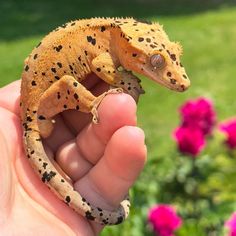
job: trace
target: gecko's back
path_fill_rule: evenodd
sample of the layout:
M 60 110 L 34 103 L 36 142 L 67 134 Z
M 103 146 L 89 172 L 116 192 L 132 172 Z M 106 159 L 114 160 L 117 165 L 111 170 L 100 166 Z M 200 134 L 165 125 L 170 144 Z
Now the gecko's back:
M 25 119 L 25 115 L 29 109 L 36 109 L 41 95 L 56 81 L 65 75 L 73 75 L 78 81 L 82 81 L 91 71 L 90 66 L 91 60 L 99 54 L 105 51 L 109 50 L 110 39 L 110 31 L 105 28 L 111 26 L 113 19 L 94 18 L 90 20 L 79 20 L 68 23 L 56 29 L 46 36 L 33 50 L 30 55 L 26 58 L 25 63 L 24 70 L 22 74 L 21 99 L 22 105 L 22 118 Z M 95 40 L 100 37 L 99 43 Z

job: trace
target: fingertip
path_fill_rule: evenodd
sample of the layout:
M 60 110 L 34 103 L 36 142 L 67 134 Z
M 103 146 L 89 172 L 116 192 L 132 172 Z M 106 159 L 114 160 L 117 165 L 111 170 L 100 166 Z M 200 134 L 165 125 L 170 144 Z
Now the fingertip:
M 95 125 L 93 125 L 94 130 L 96 134 L 107 142 L 115 131 L 120 128 L 127 125 L 130 126 L 135 126 L 137 122 L 136 113 L 137 108 L 136 104 L 134 100 L 130 95 L 123 93 L 121 94 L 110 94 L 105 97 L 100 105 L 98 109 L 99 120 L 99 124 Z

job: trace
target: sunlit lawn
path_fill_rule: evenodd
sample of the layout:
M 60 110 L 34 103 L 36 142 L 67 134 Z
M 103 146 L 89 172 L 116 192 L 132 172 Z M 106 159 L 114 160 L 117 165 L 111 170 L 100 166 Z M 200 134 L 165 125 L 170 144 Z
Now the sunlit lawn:
M 147 210 L 150 205 L 159 201 L 148 195 L 149 192 L 155 195 L 158 179 L 168 174 L 168 169 L 172 164 L 170 154 L 175 147 L 171 137 L 171 133 L 178 123 L 178 118 L 177 109 L 184 100 L 199 96 L 206 96 L 214 101 L 218 114 L 219 120 L 236 114 L 236 89 L 235 85 L 236 73 L 236 8 L 218 10 L 210 10 L 205 12 L 188 15 L 173 16 L 149 17 L 151 19 L 161 22 L 172 40 L 181 42 L 184 48 L 183 63 L 192 82 L 192 85 L 188 92 L 182 94 L 169 91 L 143 77 L 143 86 L 147 92 L 140 100 L 138 112 L 138 123 L 145 131 L 149 154 L 148 156 L 149 160 L 156 159 L 156 176 L 150 175 L 150 180 L 149 184 L 145 183 L 149 172 L 150 164 L 148 163 L 135 188 L 132 192 L 132 197 L 134 204 L 134 208 L 130 220 L 123 225 L 108 229 L 104 235 L 134 235 L 138 236 L 146 233 L 143 220 L 140 215 L 145 216 Z M 34 34 L 33 36 L 21 37 L 9 40 L 3 38 L 0 42 L 0 85 L 2 86 L 12 81 L 20 78 L 22 68 L 24 59 L 34 46 L 39 42 L 43 35 Z

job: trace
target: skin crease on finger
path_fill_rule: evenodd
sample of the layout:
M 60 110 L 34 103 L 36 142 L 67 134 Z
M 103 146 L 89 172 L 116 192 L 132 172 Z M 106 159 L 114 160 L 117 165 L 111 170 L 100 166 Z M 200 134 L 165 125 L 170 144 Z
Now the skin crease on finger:
M 88 231 L 81 234 L 81 228 L 89 229 L 89 225 L 91 224 L 97 235 L 97 233 L 101 230 L 101 226 L 93 223 L 89 224 L 83 219 L 77 214 L 73 212 L 64 204 L 59 201 L 38 179 L 34 174 L 31 169 L 24 157 L 23 153 L 21 153 L 21 157 L 17 159 L 16 163 L 17 175 L 23 188 L 22 187 L 22 191 L 25 190 L 26 192 L 24 196 L 26 204 L 30 202 L 34 209 L 37 208 L 38 212 L 42 214 L 44 218 L 45 217 L 49 216 L 49 219 L 56 218 L 50 213 L 52 213 L 59 218 L 53 221 L 56 225 L 58 221 L 61 228 L 69 230 L 66 225 L 67 225 L 78 235 L 93 235 L 93 233 Z M 102 140 L 100 149 L 99 154 L 95 159 L 90 159 L 94 157 L 91 155 L 89 156 L 84 150 L 80 157 L 84 159 L 83 160 L 88 162 L 89 166 L 96 163 L 103 168 L 102 161 L 100 161 L 101 157 L 106 156 L 104 152 L 109 154 L 109 152 L 105 152 L 105 146 L 108 142 L 108 148 L 109 146 L 109 139 L 114 134 L 119 131 L 122 126 L 136 126 L 136 118 L 135 114 L 136 110 L 136 106 L 133 100 L 127 95 L 121 95 L 108 96 L 104 99 L 104 103 L 99 107 L 108 113 L 101 113 L 101 123 L 97 125 L 90 125 L 85 128 L 77 138 L 77 142 L 73 145 L 78 146 L 78 150 L 83 149 L 83 145 L 87 144 L 80 141 L 83 132 L 85 138 L 87 134 L 88 143 L 90 141 L 89 136 L 93 137 L 96 143 L 96 138 Z M 89 196 L 93 202 L 98 202 L 99 204 L 103 204 L 107 206 L 112 205 L 116 205 L 111 199 L 113 200 L 114 196 L 105 196 L 105 202 L 104 197 L 98 190 L 99 184 L 95 182 L 92 187 L 91 180 L 96 180 L 97 176 L 101 176 L 101 172 L 98 167 L 96 171 L 90 172 L 94 174 L 90 176 L 82 178 L 87 170 L 85 169 L 83 173 L 79 177 L 83 181 L 77 181 L 78 177 L 73 178 L 76 182 L 76 188 L 82 193 L 86 195 L 89 189 L 87 188 L 96 188 L 95 195 L 98 198 L 94 200 L 94 196 Z M 62 140 L 58 143 L 50 143 L 47 139 L 46 144 L 49 148 L 47 148 L 47 154 L 51 156 L 53 155 L 52 152 L 58 148 L 62 151 L 58 151 L 57 158 L 60 160 L 59 156 L 64 156 L 59 153 L 63 153 L 64 149 L 69 148 L 66 146 L 70 146 L 72 141 L 66 144 L 64 144 L 67 140 L 74 139 L 75 135 L 67 125 L 63 124 L 68 121 L 64 116 L 61 120 L 61 125 L 59 129 L 63 126 L 65 131 L 68 132 L 68 136 Z M 146 154 L 146 150 L 143 141 L 143 136 L 142 132 L 138 131 L 139 140 L 142 140 L 137 144 L 140 148 L 140 153 L 142 153 L 138 158 L 140 165 L 140 169 L 134 171 L 136 177 L 140 171 L 145 161 Z M 15 104 L 18 98 L 16 95 L 15 101 L 2 101 L 1 91 L 5 89 L 0 89 L 0 103 L 4 104 L 5 108 L 9 108 L 11 110 L 15 113 L 17 113 Z M 117 116 L 119 106 L 121 107 L 123 112 L 124 104 L 126 104 L 125 108 L 126 107 L 131 108 L 127 114 L 125 119 L 122 120 L 122 116 Z M 126 183 L 121 190 L 121 196 L 117 199 L 122 198 L 127 191 L 129 186 L 133 183 L 132 177 L 128 184 Z M 117 98 L 117 97 L 121 96 L 120 102 L 118 106 L 113 106 L 109 109 L 105 108 L 109 105 L 109 100 L 116 99 L 111 103 L 113 104 Z M 68 175 L 72 176 L 74 172 L 79 172 L 80 168 L 79 165 L 72 167 L 75 169 L 70 171 L 70 164 L 68 170 Z M 94 93 L 99 92 L 100 88 L 104 88 L 102 84 L 94 84 Z M 61 162 L 61 164 L 59 160 L 58 162 L 62 167 L 68 165 L 68 159 L 64 157 Z M 124 160 L 134 160 L 130 163 L 135 163 L 136 159 L 132 159 L 132 155 L 125 159 L 123 155 Z M 120 181 L 118 182 L 123 183 L 123 176 L 119 176 L 115 181 Z M 114 148 L 118 146 L 116 153 L 120 150 L 122 146 L 114 145 Z M 77 122 L 82 118 L 76 113 L 77 118 Z M 110 164 L 103 161 L 104 165 L 110 166 Z M 113 156 L 108 154 L 108 159 L 108 160 L 112 159 L 109 156 Z M 127 98 L 130 105 L 127 106 Z M 70 234 L 61 234 L 64 235 L 73 235 L 72 233 Z M 103 171 L 109 169 L 110 168 L 104 168 Z M 106 182 L 107 178 L 101 180 Z M 132 165 L 128 170 L 133 169 Z M 114 108 L 113 112 L 108 112 Z M 138 129 L 133 127 L 129 127 L 132 129 Z M 101 137 L 101 133 L 103 133 L 104 137 Z M 109 126 L 110 123 L 114 125 L 109 127 Z M 116 122 L 110 122 L 115 119 Z M 5 119 L 6 116 L 1 116 Z M 123 139 L 121 134 L 120 139 Z M 35 203 L 38 201 L 39 205 Z M 92 132 L 95 135 L 91 135 Z M 115 174 L 110 172 L 109 174 Z M 85 184 L 86 182 L 86 186 L 82 186 Z M 63 221 L 66 224 L 62 224 Z M 80 131 L 82 128 L 80 126 Z M 63 143 L 64 145 L 60 147 Z M 104 106 L 104 109 L 101 107 Z M 117 111 L 114 109 L 117 108 Z M 73 122 L 70 123 L 73 125 Z M 137 151 L 139 153 L 138 148 Z M 63 155 L 67 156 L 66 154 Z

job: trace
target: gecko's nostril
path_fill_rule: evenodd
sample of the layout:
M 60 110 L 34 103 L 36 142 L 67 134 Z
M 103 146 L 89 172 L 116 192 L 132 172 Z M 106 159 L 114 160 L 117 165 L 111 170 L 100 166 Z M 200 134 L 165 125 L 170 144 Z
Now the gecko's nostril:
M 186 89 L 185 85 L 183 84 L 181 84 L 180 87 L 182 91 L 185 91 Z

